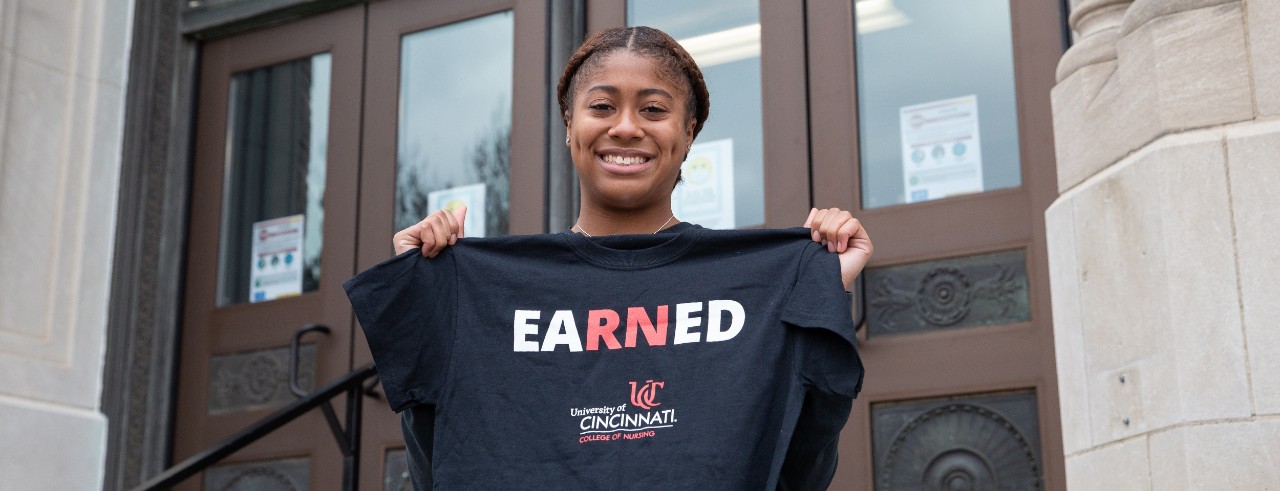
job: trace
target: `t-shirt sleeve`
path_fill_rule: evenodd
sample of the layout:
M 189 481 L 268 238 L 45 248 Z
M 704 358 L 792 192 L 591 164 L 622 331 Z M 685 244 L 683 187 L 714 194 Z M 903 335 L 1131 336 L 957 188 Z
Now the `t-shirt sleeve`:
M 447 376 L 453 346 L 457 297 L 455 255 L 447 249 L 433 260 L 424 258 L 415 250 L 404 253 L 358 274 L 343 285 L 368 342 L 391 408 L 398 412 L 418 404 L 437 404 Z
M 856 348 L 856 331 L 852 321 L 850 300 L 843 288 L 838 257 L 817 243 L 808 242 L 802 251 L 794 286 L 787 299 L 782 311 L 782 321 L 800 328 L 797 335 L 798 375 L 807 386 L 828 394 L 856 397 L 861 388 L 863 377 L 863 366 Z

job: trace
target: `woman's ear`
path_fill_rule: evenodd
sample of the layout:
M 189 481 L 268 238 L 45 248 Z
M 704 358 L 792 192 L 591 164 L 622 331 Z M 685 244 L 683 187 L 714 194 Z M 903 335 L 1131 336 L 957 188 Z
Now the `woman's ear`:
M 683 162 L 687 159 L 694 141 L 694 137 L 693 132 L 695 124 L 695 121 L 691 120 L 687 126 L 686 131 L 687 143 L 686 150 L 682 159 L 681 158 L 681 162 Z M 682 182 L 682 171 L 681 175 L 678 179 L 677 183 Z
M 571 121 L 568 116 L 567 112 L 564 119 L 565 123 L 565 142 L 566 146 L 570 145 L 571 139 L 570 137 L 571 133 Z

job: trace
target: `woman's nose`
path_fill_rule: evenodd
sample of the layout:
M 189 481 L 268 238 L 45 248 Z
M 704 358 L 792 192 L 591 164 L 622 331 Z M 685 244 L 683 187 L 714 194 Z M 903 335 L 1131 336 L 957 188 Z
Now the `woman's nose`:
M 627 139 L 639 139 L 643 137 L 644 133 L 637 121 L 636 116 L 628 112 L 620 112 L 614 125 L 610 128 L 609 135 L 616 138 Z

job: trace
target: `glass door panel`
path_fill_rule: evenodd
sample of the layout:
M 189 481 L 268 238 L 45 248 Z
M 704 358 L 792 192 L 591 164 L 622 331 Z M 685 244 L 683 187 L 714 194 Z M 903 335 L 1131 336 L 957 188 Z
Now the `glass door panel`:
M 763 127 L 761 61 L 761 29 L 759 5 L 756 0 L 719 0 L 692 3 L 675 0 L 632 0 L 627 3 L 627 24 L 633 26 L 644 25 L 661 29 L 675 38 L 697 61 L 712 96 L 711 114 L 682 168 L 684 181 L 673 195 L 673 209 L 679 218 L 711 228 L 727 229 L 759 226 L 765 223 Z
M 507 234 L 509 226 L 510 145 L 514 31 L 512 11 L 504 11 L 406 35 L 402 37 L 397 154 L 395 229 L 409 227 L 435 210 L 468 205 L 467 235 L 473 238 Z
M 1019 186 L 1021 182 L 1018 121 L 1009 6 L 1008 0 L 978 0 L 967 2 L 936 0 L 857 0 L 855 8 L 858 111 L 863 208 L 873 208 L 925 201 Z
M 231 80 L 226 164 L 220 239 L 218 305 L 273 300 L 316 290 L 319 282 L 323 224 L 323 203 L 329 110 L 331 54 L 325 53 L 257 69 L 235 75 Z

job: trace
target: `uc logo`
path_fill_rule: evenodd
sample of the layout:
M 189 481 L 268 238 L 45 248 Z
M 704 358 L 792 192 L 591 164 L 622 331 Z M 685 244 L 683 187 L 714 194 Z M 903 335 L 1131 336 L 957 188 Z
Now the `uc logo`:
M 655 401 L 656 389 L 664 387 L 664 382 L 658 381 L 648 380 L 642 385 L 637 387 L 637 382 L 630 381 L 631 389 L 630 403 L 634 406 L 649 410 L 661 404 Z

